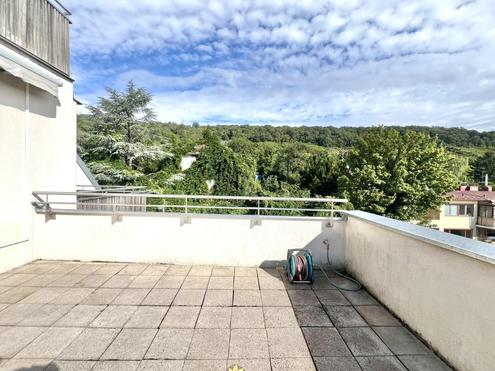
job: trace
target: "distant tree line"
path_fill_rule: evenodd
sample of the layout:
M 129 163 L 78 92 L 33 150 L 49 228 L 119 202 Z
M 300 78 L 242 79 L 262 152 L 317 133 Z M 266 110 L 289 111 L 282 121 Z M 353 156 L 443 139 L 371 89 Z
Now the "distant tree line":
M 150 106 L 152 98 L 148 92 L 130 82 L 123 92 L 108 89 L 108 96 L 100 98 L 88 115 L 80 115 L 78 119 L 78 151 L 101 184 L 144 185 L 153 191 L 164 193 L 279 196 L 290 197 L 319 197 L 336 196 L 349 198 L 352 207 L 405 220 L 413 219 L 422 220 L 430 209 L 439 207 L 445 200 L 445 194 L 461 182 L 480 178 L 483 171 L 495 175 L 495 132 L 479 132 L 462 129 L 451 129 L 432 127 L 381 127 L 367 128 L 240 126 L 204 126 L 157 122 Z M 185 172 L 181 168 L 181 158 L 187 154 L 194 154 L 198 158 Z

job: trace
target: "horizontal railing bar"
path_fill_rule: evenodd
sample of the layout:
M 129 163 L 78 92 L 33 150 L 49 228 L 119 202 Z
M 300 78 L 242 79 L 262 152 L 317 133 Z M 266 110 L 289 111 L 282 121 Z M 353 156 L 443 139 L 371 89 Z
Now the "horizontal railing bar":
M 178 195 L 164 194 L 142 193 L 135 194 L 123 193 L 112 193 L 111 195 L 115 197 L 136 197 L 159 198 L 182 199 L 202 199 L 221 200 L 268 201 L 283 201 L 306 202 L 323 202 L 328 203 L 332 202 L 339 203 L 345 203 L 349 201 L 347 199 L 333 198 L 301 198 L 277 197 L 255 196 L 223 196 L 201 195 Z M 37 191 L 32 194 L 55 196 L 76 196 L 81 193 L 75 192 L 66 192 L 44 191 Z M 84 196 L 102 196 L 102 194 L 97 192 L 84 192 Z
M 133 217 L 178 217 L 185 216 L 195 218 L 214 218 L 237 219 L 243 219 L 250 220 L 254 219 L 275 220 L 299 220 L 304 221 L 308 220 L 321 221 L 328 221 L 328 216 L 300 216 L 278 215 L 253 215 L 231 214 L 220 214 L 198 213 L 174 213 L 152 212 L 146 212 L 130 211 L 118 212 L 99 210 L 87 210 L 65 209 L 53 209 L 51 210 L 54 214 L 67 215 L 76 215 L 99 216 L 106 216 L 119 215 Z M 334 220 L 341 220 L 341 218 L 334 218 Z
M 211 209 L 234 210 L 254 210 L 271 211 L 269 210 L 278 211 L 313 211 L 338 212 L 338 209 L 307 208 L 292 208 L 270 207 L 258 207 L 254 206 L 250 207 L 232 206 L 200 205 L 163 205 L 159 204 L 155 205 L 151 204 L 133 204 L 111 203 L 107 203 L 103 204 L 99 203 L 73 202 L 53 201 L 49 204 L 63 205 L 86 206 L 93 206 L 103 208 L 139 207 L 144 208 L 161 208 L 159 209 L 170 208 Z M 67 211 L 71 209 L 63 209 Z

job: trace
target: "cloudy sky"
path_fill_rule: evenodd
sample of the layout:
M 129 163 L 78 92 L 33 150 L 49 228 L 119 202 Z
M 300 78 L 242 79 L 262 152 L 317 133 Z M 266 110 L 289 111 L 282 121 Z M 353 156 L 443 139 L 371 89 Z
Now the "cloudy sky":
M 460 126 L 481 130 L 495 130 L 495 6 L 493 0 L 426 0 L 422 1 L 366 0 L 258 0 L 115 0 L 63 0 L 72 13 L 72 73 L 76 81 L 76 96 L 89 104 L 105 93 L 105 85 L 121 89 L 130 78 L 153 93 L 154 105 L 160 119 L 165 121 L 211 123 L 322 125 L 422 124 L 427 125 Z

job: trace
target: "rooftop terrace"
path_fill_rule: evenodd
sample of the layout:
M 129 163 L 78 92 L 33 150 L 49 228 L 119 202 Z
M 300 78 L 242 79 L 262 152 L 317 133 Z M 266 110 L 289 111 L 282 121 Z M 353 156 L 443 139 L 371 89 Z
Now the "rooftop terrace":
M 38 261 L 0 275 L 0 369 L 24 369 L 133 370 L 140 369 L 173 370 L 226 370 L 229 366 L 238 365 L 247 370 L 347 370 L 451 370 L 375 299 L 365 291 L 349 292 L 338 290 L 330 282 L 343 286 L 342 279 L 330 272 L 319 271 L 314 285 L 290 285 L 280 268 L 217 267 L 153 264 L 97 263 Z
M 335 199 L 277 199 L 218 196 L 161 195 L 111 188 L 76 192 L 35 192 L 28 239 L 0 245 L 0 367 L 11 369 L 27 367 L 70 369 L 133 369 L 137 368 L 223 370 L 235 363 L 247 370 L 395 370 L 424 371 L 449 370 L 448 364 L 456 370 L 493 371 L 495 338 L 495 294 L 495 251 L 491 245 L 365 212 L 337 210 L 335 205 L 346 201 Z M 309 249 L 319 270 L 314 285 L 290 285 L 281 270 L 288 249 Z M 338 289 L 331 284 L 350 285 L 332 273 L 336 269 L 343 269 L 363 284 L 364 289 L 356 293 Z

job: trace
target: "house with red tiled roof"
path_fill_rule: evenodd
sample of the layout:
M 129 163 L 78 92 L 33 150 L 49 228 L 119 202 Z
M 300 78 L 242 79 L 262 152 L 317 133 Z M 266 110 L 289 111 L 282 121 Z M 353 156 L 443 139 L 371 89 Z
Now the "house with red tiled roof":
M 446 204 L 442 206 L 441 210 L 434 214 L 430 225 L 434 228 L 445 232 L 481 240 L 490 240 L 490 237 L 495 237 L 495 220 L 494 216 L 495 204 L 495 193 L 489 185 L 482 186 L 462 186 L 457 190 L 449 193 L 450 201 Z

